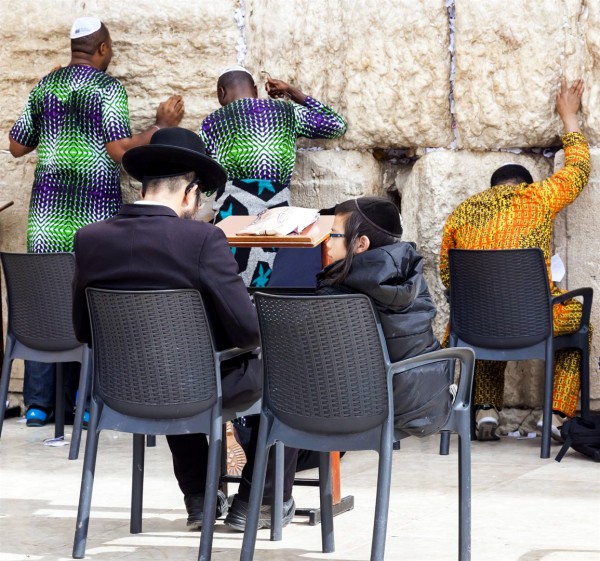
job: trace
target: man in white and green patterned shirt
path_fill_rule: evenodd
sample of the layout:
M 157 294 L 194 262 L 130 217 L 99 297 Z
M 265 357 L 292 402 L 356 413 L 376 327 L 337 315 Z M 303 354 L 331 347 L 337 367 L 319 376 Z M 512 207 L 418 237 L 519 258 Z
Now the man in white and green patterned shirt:
M 347 130 L 346 121 L 331 108 L 302 92 L 299 88 L 269 77 L 265 86 L 271 99 L 259 99 L 256 86 L 250 73 L 241 66 L 224 69 L 217 83 L 217 96 L 222 107 L 209 115 L 202 122 L 198 133 L 205 142 L 207 153 L 225 169 L 228 175 L 227 185 L 218 192 L 213 208 L 215 224 L 230 215 L 254 215 L 267 208 L 289 205 L 290 195 L 289 187 L 295 163 L 297 138 L 328 139 L 339 137 Z M 235 248 L 234 253 L 246 286 L 263 287 L 268 283 L 275 254 L 273 250 Z
M 119 163 L 124 152 L 130 148 L 147 143 L 158 128 L 176 126 L 183 116 L 183 99 L 174 95 L 158 107 L 155 124 L 142 133 L 131 135 L 127 94 L 119 81 L 105 73 L 113 54 L 111 37 L 105 25 L 96 18 L 85 17 L 76 19 L 71 30 L 71 62 L 45 76 L 31 92 L 21 115 L 8 134 L 12 156 L 21 157 L 37 148 L 38 156 L 30 204 L 27 237 L 27 250 L 34 253 L 73 252 L 73 236 L 80 227 L 116 215 L 122 203 L 119 173 Z M 24 400 L 27 407 L 27 425 L 42 426 L 50 419 L 52 413 L 54 386 L 54 365 L 25 361 Z M 76 377 L 66 372 L 68 379 Z

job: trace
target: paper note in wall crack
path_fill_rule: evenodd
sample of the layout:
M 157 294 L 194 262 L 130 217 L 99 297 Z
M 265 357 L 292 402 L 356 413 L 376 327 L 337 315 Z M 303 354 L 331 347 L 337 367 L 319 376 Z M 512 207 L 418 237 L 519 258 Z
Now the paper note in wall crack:
M 560 282 L 564 277 L 566 273 L 565 265 L 558 254 L 554 254 L 551 259 L 551 271 L 552 281 L 556 283 Z

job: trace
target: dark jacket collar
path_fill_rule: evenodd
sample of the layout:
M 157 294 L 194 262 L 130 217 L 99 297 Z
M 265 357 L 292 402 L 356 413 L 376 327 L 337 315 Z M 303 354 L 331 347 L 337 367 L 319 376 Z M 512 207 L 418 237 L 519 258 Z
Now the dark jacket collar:
M 353 293 L 360 292 L 369 296 L 381 307 L 396 312 L 401 312 L 412 305 L 426 286 L 423 276 L 423 258 L 415 249 L 411 242 L 401 242 L 371 250 L 354 256 L 352 265 L 349 273 L 342 285 L 336 288 L 341 292 Z M 317 277 L 318 289 L 327 285 L 326 278 L 333 264 L 323 270 Z
M 168 216 L 178 218 L 177 213 L 169 207 L 162 205 L 127 204 L 123 204 L 118 214 L 120 216 Z

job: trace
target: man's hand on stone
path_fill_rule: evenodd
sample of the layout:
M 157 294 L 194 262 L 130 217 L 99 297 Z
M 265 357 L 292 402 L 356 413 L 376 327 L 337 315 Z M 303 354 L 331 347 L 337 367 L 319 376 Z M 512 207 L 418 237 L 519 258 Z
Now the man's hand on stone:
M 178 126 L 182 119 L 184 114 L 184 102 L 182 96 L 178 95 L 173 95 L 159 105 L 156 116 L 156 125 L 161 128 L 174 127 Z
M 285 97 L 291 98 L 293 102 L 303 104 L 307 96 L 298 88 L 288 84 L 284 81 L 272 78 L 269 76 L 266 81 L 265 88 L 269 96 L 274 99 Z
M 580 132 L 579 124 L 577 117 L 577 113 L 581 105 L 581 101 L 584 88 L 584 83 L 582 79 L 577 79 L 568 88 L 564 76 L 561 80 L 561 86 L 556 98 L 556 109 L 563 123 L 566 132 Z
M 275 99 L 284 97 L 288 91 L 289 85 L 282 80 L 274 79 L 269 76 L 265 84 L 265 89 L 270 97 Z

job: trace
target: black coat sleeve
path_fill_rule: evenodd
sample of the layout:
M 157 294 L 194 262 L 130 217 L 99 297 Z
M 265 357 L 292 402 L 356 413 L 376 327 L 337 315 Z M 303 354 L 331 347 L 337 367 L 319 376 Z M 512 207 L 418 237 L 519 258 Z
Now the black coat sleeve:
M 199 261 L 199 276 L 201 284 L 200 290 L 209 301 L 211 320 L 217 340 L 217 346 L 221 348 L 228 346 L 247 347 L 259 344 L 258 321 L 255 308 L 251 302 L 246 288 L 241 278 L 238 274 L 238 266 L 224 234 L 220 229 L 216 228 L 203 245 Z

